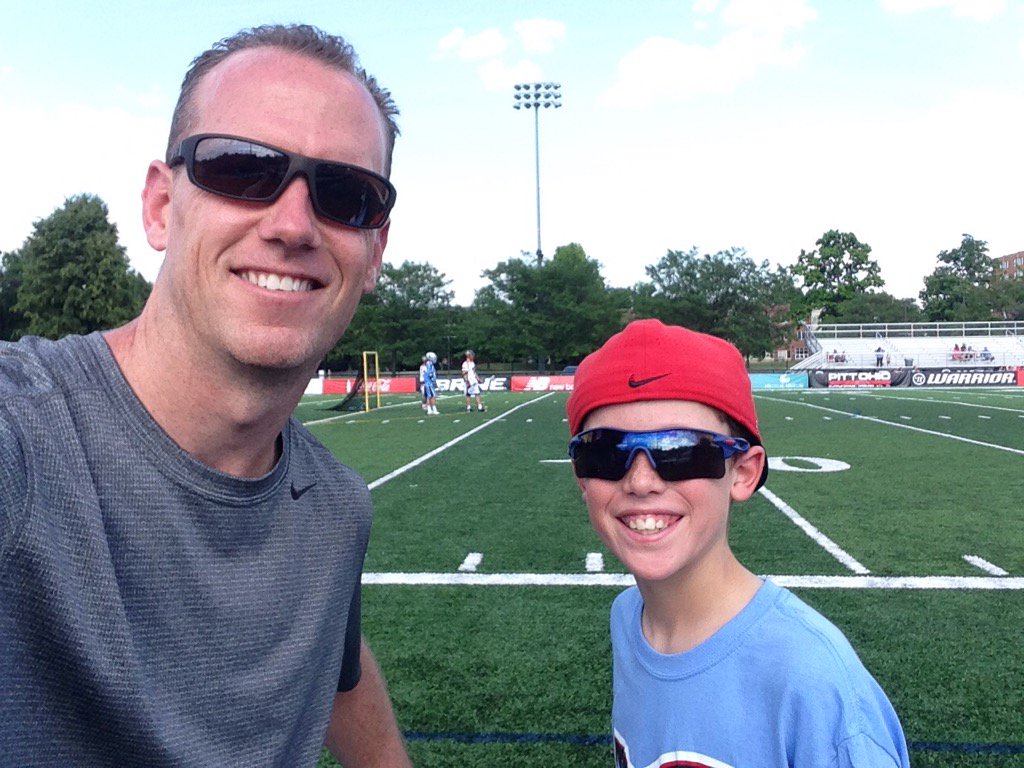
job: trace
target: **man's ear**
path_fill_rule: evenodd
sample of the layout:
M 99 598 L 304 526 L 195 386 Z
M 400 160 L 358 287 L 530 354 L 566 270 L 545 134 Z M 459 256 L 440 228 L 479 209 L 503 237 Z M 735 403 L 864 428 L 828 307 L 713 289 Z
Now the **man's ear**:
M 756 492 L 767 458 L 764 448 L 760 446 L 752 446 L 746 453 L 733 455 L 733 481 L 730 490 L 733 501 L 746 501 Z
M 144 189 L 142 193 L 143 206 L 142 210 L 144 227 L 148 241 L 151 247 L 158 251 L 165 251 L 167 246 L 172 185 L 172 171 L 164 162 L 156 160 L 149 165 Z

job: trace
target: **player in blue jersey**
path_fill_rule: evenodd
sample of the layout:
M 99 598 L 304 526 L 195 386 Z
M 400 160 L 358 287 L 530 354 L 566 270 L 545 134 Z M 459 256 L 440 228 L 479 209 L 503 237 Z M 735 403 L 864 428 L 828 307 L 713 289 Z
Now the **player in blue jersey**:
M 906 740 L 893 707 L 839 629 L 789 591 L 750 572 L 733 554 L 727 537 L 730 503 L 749 499 L 767 479 L 767 465 L 748 375 L 740 352 L 723 340 L 649 319 L 633 322 L 580 364 L 567 407 L 571 434 L 570 455 L 591 523 L 605 544 L 633 574 L 637 584 L 616 597 L 612 610 L 614 752 L 617 768 L 664 768 L 668 766 L 815 768 L 908 768 Z
M 436 405 L 436 390 L 437 386 L 436 375 L 436 368 L 437 356 L 433 351 L 426 354 L 426 360 L 423 375 L 423 394 L 428 415 L 439 415 Z

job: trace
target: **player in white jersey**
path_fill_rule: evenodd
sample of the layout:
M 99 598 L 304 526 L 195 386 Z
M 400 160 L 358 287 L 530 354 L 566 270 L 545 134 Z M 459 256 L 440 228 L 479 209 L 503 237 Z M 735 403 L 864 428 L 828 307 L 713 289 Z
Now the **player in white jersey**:
M 481 412 L 485 411 L 485 406 L 483 405 L 480 393 L 480 380 L 476 370 L 475 357 L 475 353 L 471 349 L 466 351 L 465 355 L 465 359 L 461 367 L 462 375 L 465 384 L 466 406 L 466 412 L 472 411 L 472 399 L 475 398 L 477 410 Z

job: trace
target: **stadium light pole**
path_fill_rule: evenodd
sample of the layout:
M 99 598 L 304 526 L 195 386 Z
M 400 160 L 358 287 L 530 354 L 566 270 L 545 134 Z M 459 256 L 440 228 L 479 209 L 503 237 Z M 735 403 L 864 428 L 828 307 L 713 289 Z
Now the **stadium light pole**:
M 550 82 L 521 83 L 515 85 L 513 108 L 517 110 L 524 109 L 533 109 L 535 126 L 535 162 L 536 184 L 537 248 L 536 254 L 538 267 L 541 263 L 543 258 L 541 239 L 540 167 L 539 158 L 539 113 L 542 108 L 561 108 L 561 84 Z

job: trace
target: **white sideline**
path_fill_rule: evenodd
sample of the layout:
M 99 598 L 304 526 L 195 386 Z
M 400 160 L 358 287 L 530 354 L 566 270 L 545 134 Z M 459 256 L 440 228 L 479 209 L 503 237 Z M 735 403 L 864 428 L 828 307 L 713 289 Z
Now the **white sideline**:
M 544 399 L 554 393 L 548 392 L 538 397 L 530 400 L 500 414 L 497 418 L 493 418 L 474 428 L 458 436 L 452 440 L 432 450 L 420 457 L 368 484 L 368 488 L 372 491 L 378 487 L 435 456 L 474 434 L 492 425 L 518 410 Z
M 996 449 L 1019 455 L 1024 455 L 1024 450 L 1014 448 L 997 444 L 983 442 L 953 434 L 945 433 L 914 426 L 844 411 L 801 401 L 758 395 L 760 399 L 812 408 L 880 424 L 909 430 L 935 436 L 942 437 L 978 446 Z
M 420 586 L 530 586 L 559 587 L 573 586 L 628 587 L 636 584 L 633 575 L 623 573 L 492 573 L 439 573 L 365 572 L 362 577 L 362 585 Z M 1024 577 L 942 576 L 837 576 L 815 575 L 768 575 L 762 577 L 788 588 L 939 590 L 1024 590 Z
M 847 568 L 858 575 L 866 575 L 871 571 L 850 555 L 798 513 L 794 509 L 764 486 L 758 490 L 766 499 L 782 512 L 820 546 Z

